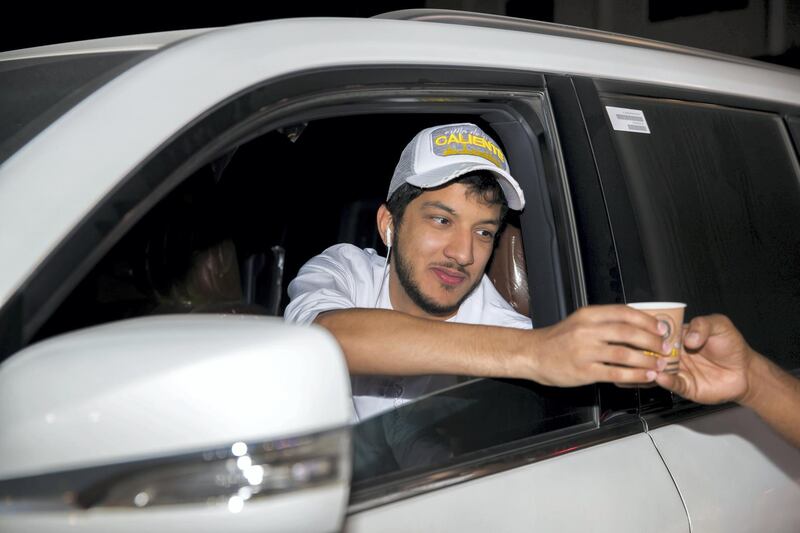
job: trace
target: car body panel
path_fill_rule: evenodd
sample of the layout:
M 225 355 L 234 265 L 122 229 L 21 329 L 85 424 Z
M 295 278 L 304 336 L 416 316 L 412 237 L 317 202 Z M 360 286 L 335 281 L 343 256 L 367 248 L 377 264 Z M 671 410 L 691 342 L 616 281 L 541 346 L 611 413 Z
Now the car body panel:
M 441 531 L 484 532 L 488 530 L 510 532 L 552 531 L 567 532 L 689 532 L 689 526 L 682 503 L 668 472 L 647 435 L 639 434 L 479 479 L 348 516 L 345 532 L 352 533 L 372 531 Z
M 753 412 L 741 407 L 737 407 L 682 422 L 667 425 L 650 431 L 653 440 L 670 471 L 686 505 L 694 532 L 721 531 L 759 531 L 784 532 L 797 531 L 800 524 L 800 452 L 771 429 Z
M 96 54 L 156 50 L 178 41 L 213 30 L 214 28 L 159 32 L 113 37 L 41 46 L 4 52 L 0 53 L 0 62 L 15 60 L 41 58 L 51 58 L 81 54 Z

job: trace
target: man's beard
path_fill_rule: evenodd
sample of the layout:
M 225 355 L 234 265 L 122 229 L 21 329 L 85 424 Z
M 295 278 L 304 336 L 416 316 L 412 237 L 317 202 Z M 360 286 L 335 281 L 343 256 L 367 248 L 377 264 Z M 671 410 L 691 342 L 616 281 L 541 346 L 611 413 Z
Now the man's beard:
M 450 305 L 441 305 L 432 300 L 422 293 L 421 289 L 414 279 L 414 273 L 413 268 L 410 263 L 406 260 L 398 244 L 398 238 L 395 234 L 392 245 L 392 253 L 395 259 L 395 268 L 400 283 L 402 287 L 414 303 L 424 312 L 434 316 L 446 316 L 455 314 L 463 302 L 475 289 L 480 283 L 482 276 L 480 276 L 458 301 L 454 304 Z M 466 274 L 461 266 L 454 263 L 449 263 L 438 265 L 448 268 L 459 271 Z M 445 290 L 453 290 L 452 288 L 445 286 Z

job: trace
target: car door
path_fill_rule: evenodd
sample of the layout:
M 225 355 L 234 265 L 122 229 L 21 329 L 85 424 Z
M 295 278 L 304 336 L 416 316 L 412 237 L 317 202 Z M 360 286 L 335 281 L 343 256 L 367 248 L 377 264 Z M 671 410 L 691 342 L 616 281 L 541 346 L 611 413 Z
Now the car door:
M 615 82 L 579 80 L 575 82 L 592 138 L 604 188 L 617 193 L 608 197 L 609 215 L 619 247 L 620 263 L 628 300 L 687 301 L 687 318 L 715 312 L 727 314 L 741 330 L 750 344 L 789 371 L 800 369 L 797 332 L 800 328 L 800 240 L 795 229 L 800 221 L 800 174 L 797 156 L 796 106 L 758 101 L 755 94 L 729 98 L 697 91 L 681 91 Z M 750 531 L 757 529 L 794 532 L 800 524 L 800 490 L 796 481 L 800 475 L 800 452 L 781 439 L 754 414 L 739 407 L 701 407 L 656 389 L 642 391 L 641 400 L 645 423 L 684 500 L 694 531 Z M 619 111 L 645 119 L 649 133 L 627 131 L 613 123 L 609 114 Z
M 483 531 L 490 527 L 505 531 L 689 531 L 689 523 L 681 498 L 639 415 L 639 391 L 606 386 L 560 389 L 505 380 L 478 380 L 416 401 L 393 412 L 360 423 L 354 430 L 355 471 L 346 531 L 425 529 L 435 531 Z M 532 290 L 531 302 L 534 327 L 547 325 L 561 316 L 586 303 L 614 303 L 623 301 L 618 265 L 583 118 L 569 77 L 551 76 L 540 80 L 539 113 L 520 117 L 534 134 L 525 143 L 500 135 L 505 146 L 525 145 L 536 154 L 536 174 L 525 190 L 529 203 L 521 222 L 531 287 L 541 287 L 548 282 L 555 297 L 549 299 L 540 290 Z M 522 148 L 508 150 L 511 168 L 526 168 Z M 549 262 L 559 274 L 546 281 L 543 274 Z M 544 214 L 543 220 L 525 219 L 532 212 Z
M 581 253 L 577 234 L 605 219 L 601 199 L 593 192 L 582 196 L 590 209 L 573 211 L 571 193 L 596 181 L 594 174 L 570 173 L 559 160 L 563 157 L 544 78 L 536 72 L 429 66 L 415 47 L 408 58 L 388 44 L 394 55 L 378 59 L 367 69 L 338 58 L 337 69 L 288 67 L 267 62 L 255 73 L 244 60 L 232 65 L 213 62 L 222 49 L 259 60 L 252 50 L 252 39 L 277 39 L 275 31 L 260 33 L 250 26 L 240 42 L 233 31 L 219 37 L 203 36 L 170 49 L 156 61 L 145 61 L 82 102 L 3 166 L 4 175 L 28 175 L 41 186 L 51 179 L 50 191 L 62 191 L 71 201 L 55 220 L 41 221 L 22 210 L 14 211 L 29 229 L 42 235 L 32 248 L 13 235 L 19 253 L 13 270 L 4 280 L 3 290 L 11 294 L 2 311 L 5 355 L 55 332 L 92 323 L 79 291 L 85 277 L 101 285 L 109 278 L 92 274 L 126 237 L 135 235 L 137 222 L 158 211 L 166 196 L 205 167 L 215 168 L 232 149 L 266 131 L 301 131 L 293 126 L 326 117 L 372 113 L 476 116 L 491 126 L 504 144 L 532 207 L 519 218 L 528 262 L 532 310 L 537 326 L 552 324 L 585 302 L 610 303 L 620 299 L 612 278 L 585 279 L 584 272 L 596 259 Z M 593 529 L 685 531 L 688 525 L 676 491 L 637 414 L 634 391 L 624 391 L 618 398 L 595 386 L 567 391 L 520 383 L 487 380 L 467 383 L 396 411 L 409 425 L 392 425 L 401 444 L 416 435 L 435 437 L 431 463 L 418 462 L 416 440 L 410 440 L 411 471 L 384 471 L 355 480 L 347 528 L 398 527 L 397 513 L 429 522 L 444 530 L 475 528 L 489 521 L 513 528 L 559 527 L 568 530 Z M 26 205 L 38 199 L 42 210 L 56 209 L 59 195 L 37 196 L 34 187 L 16 201 Z M 655 495 L 634 512 L 619 507 L 642 492 Z M 432 50 L 448 39 L 438 29 L 425 26 Z M 570 512 L 577 498 L 596 503 L 590 515 Z M 278 202 L 266 212 L 270 223 L 281 223 L 284 205 Z M 209 82 L 187 99 L 177 102 L 190 83 Z M 484 509 L 470 502 L 490 498 L 497 504 Z M 599 255 L 605 269 L 614 269 L 606 250 Z M 389 64 L 402 57 L 407 65 L 399 70 Z M 466 511 L 486 510 L 482 522 Z M 40 265 L 32 260 L 52 248 Z M 216 69 L 227 68 L 230 75 L 221 79 Z M 386 444 L 378 437 L 378 458 Z M 322 230 L 299 241 L 320 238 Z M 586 161 L 585 140 L 579 160 Z M 440 448 L 443 436 L 452 448 Z M 280 68 L 288 69 L 293 75 L 279 75 Z
M 418 402 L 360 424 L 354 432 L 356 470 L 345 531 L 484 531 L 489 528 L 505 531 L 690 531 L 683 505 L 668 472 L 637 416 L 623 416 L 598 424 L 590 414 L 598 412 L 593 404 L 561 411 L 576 398 L 554 398 L 551 391 L 531 389 L 512 384 L 492 381 L 474 383 Z M 380 464 L 385 468 L 372 475 L 359 473 L 359 447 L 366 447 L 374 453 L 376 429 L 377 425 L 386 451 Z M 415 425 L 415 414 L 425 419 L 425 425 Z M 402 424 L 402 435 L 396 438 L 396 425 Z M 396 470 L 386 470 L 385 464 L 396 465 Z

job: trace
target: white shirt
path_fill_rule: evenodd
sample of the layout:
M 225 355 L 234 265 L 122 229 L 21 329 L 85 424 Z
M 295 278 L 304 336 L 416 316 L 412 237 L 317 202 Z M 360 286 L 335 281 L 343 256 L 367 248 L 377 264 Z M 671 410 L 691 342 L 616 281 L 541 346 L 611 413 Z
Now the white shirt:
M 349 244 L 338 244 L 327 249 L 307 262 L 288 286 L 288 294 L 291 300 L 284 313 L 285 320 L 302 324 L 311 324 L 319 313 L 332 310 L 355 308 L 371 308 L 392 309 L 389 293 L 388 271 L 385 259 L 372 249 L 362 249 Z M 433 375 L 429 376 L 355 376 L 351 377 L 353 398 L 357 418 L 362 420 L 421 396 L 457 384 L 457 376 Z M 530 319 L 516 312 L 498 291 L 484 273 L 480 283 L 462 303 L 455 315 L 446 321 L 450 322 L 498 326 L 526 329 L 532 328 Z

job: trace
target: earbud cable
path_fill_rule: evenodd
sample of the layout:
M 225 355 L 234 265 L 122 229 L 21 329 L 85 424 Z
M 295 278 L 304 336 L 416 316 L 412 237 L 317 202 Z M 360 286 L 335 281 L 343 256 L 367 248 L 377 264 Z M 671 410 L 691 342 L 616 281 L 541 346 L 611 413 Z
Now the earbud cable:
M 374 308 L 378 308 L 378 304 L 380 300 L 380 297 L 385 280 L 388 274 L 390 260 L 392 248 L 390 242 L 387 247 L 387 251 L 386 262 L 383 272 L 381 282 L 379 287 L 374 305 Z

